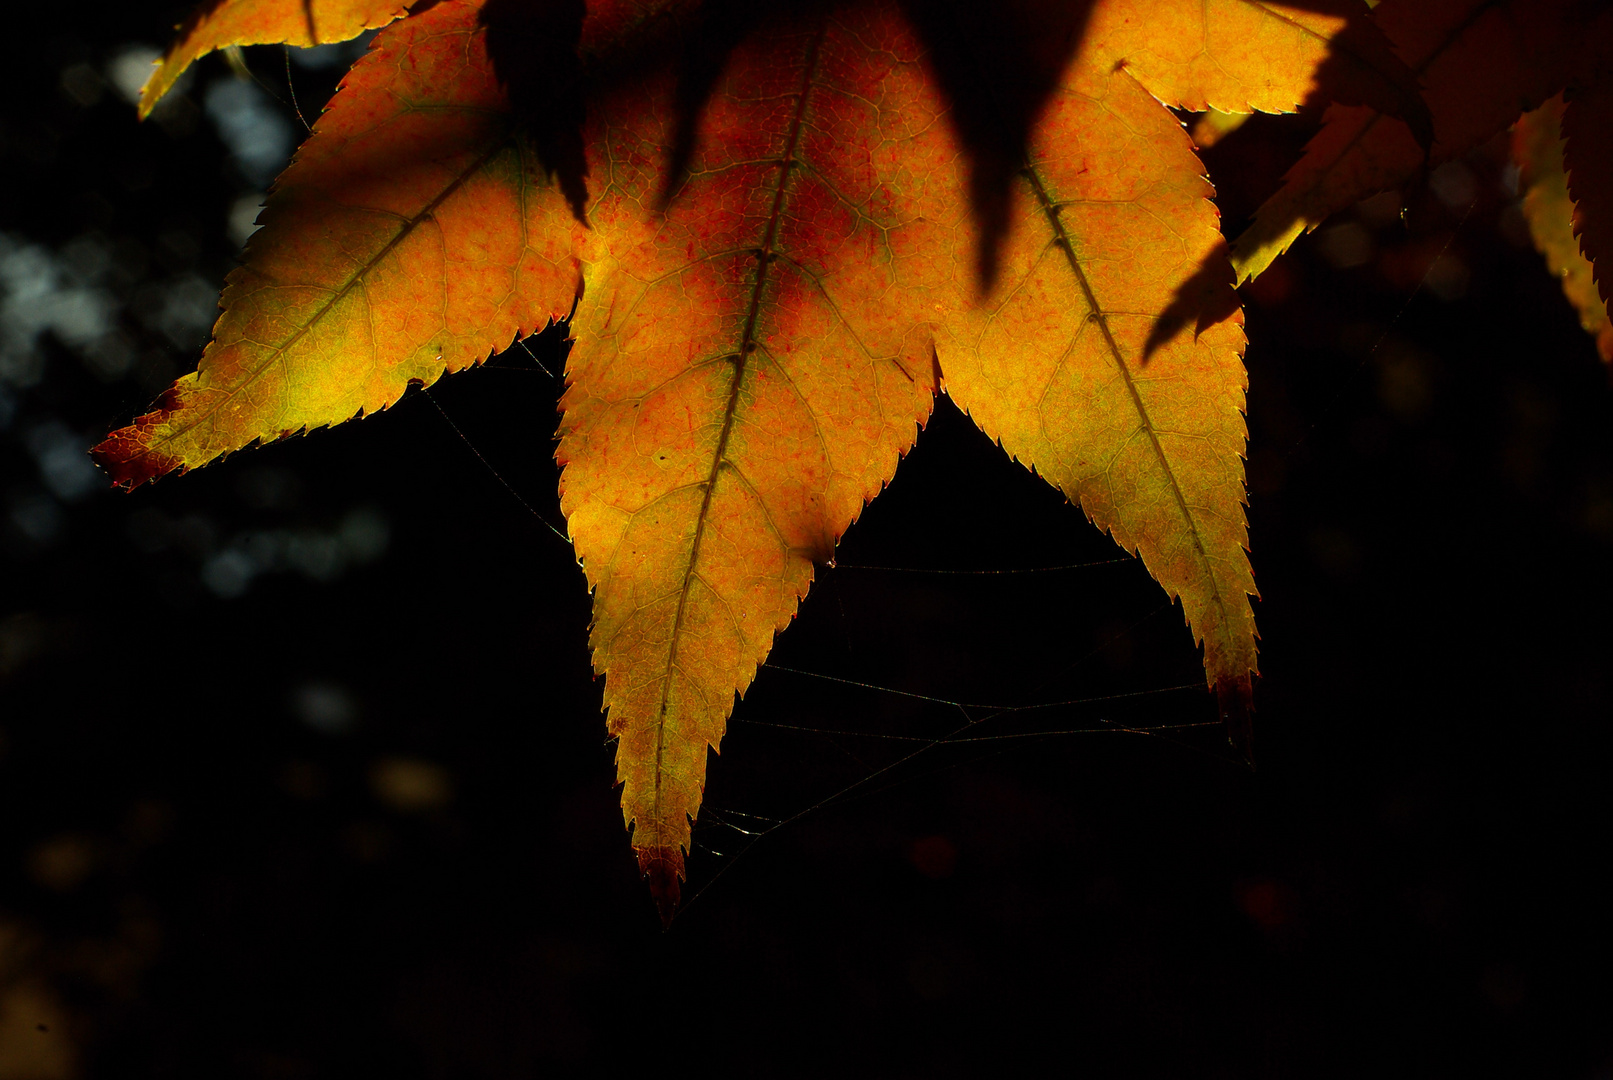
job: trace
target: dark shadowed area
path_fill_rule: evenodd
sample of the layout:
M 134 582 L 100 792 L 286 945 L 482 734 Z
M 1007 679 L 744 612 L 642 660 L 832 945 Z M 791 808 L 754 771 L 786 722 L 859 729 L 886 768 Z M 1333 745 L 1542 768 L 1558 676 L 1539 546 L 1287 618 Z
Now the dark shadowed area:
M 1227 748 L 1182 618 L 1140 568 L 944 402 L 894 482 L 853 528 L 731 723 L 695 835 L 684 911 L 664 934 L 624 834 L 586 641 L 589 597 L 558 525 L 552 450 L 562 344 L 550 334 L 367 420 L 251 452 L 128 495 L 110 492 L 83 452 L 194 364 L 262 194 L 357 48 L 245 52 L 259 85 L 207 58 L 145 125 L 130 100 L 183 6 L 62 2 L 21 12 L 4 46 L 11 87 L 0 107 L 0 1080 L 162 1076 L 271 1078 L 615 1076 L 682 1064 L 716 1076 L 1013 1076 L 1037 1066 L 1098 1077 L 1613 1076 L 1605 863 L 1613 686 L 1613 397 L 1605 368 L 1528 240 L 1500 143 L 1438 169 L 1406 199 L 1376 198 L 1325 225 L 1243 292 L 1250 338 L 1250 517 L 1263 649 L 1253 774 Z M 1232 235 L 1292 161 L 1315 119 L 1256 118 L 1205 153 Z

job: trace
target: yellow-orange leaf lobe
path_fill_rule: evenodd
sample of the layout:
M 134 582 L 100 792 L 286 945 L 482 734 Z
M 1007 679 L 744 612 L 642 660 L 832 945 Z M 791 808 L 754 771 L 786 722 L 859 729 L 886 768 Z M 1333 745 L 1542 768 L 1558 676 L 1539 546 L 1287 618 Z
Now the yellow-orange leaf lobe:
M 1522 208 L 1536 246 L 1544 257 L 1551 272 L 1561 280 L 1564 294 L 1579 314 L 1582 326 L 1596 341 L 1602 359 L 1613 361 L 1613 326 L 1609 320 L 1606 304 L 1598 292 L 1591 263 L 1581 252 L 1573 230 L 1574 204 L 1568 189 L 1561 130 L 1563 110 L 1562 98 L 1554 98 L 1539 109 L 1522 116 L 1515 127 L 1512 146 L 1513 157 L 1520 169 L 1520 186 L 1523 192 Z
M 1590 262 L 1598 296 L 1601 301 L 1601 320 L 1606 320 L 1613 295 L 1613 129 L 1613 81 L 1606 76 L 1607 68 L 1570 90 L 1561 119 L 1567 187 L 1574 201 L 1573 231 L 1584 259 Z M 1582 307 L 1588 320 L 1592 316 Z
M 1172 596 L 1181 598 L 1187 618 L 1204 646 L 1207 678 L 1237 709 L 1247 705 L 1256 654 L 1244 517 L 1243 321 L 1235 309 L 1195 335 L 1190 325 L 1149 355 L 1148 344 L 1157 317 L 1201 264 L 1220 265 L 1221 290 L 1231 283 L 1208 188 L 1184 131 L 1129 74 L 1077 65 L 1068 72 L 1041 125 L 1017 199 L 999 282 L 984 302 L 951 312 L 939 350 L 948 393 L 1007 451 L 1057 485 L 1124 548 L 1137 554 Z
M 1258 657 L 1244 511 L 1243 325 L 1208 180 L 1182 125 L 1166 107 L 1286 110 L 1327 91 L 1416 117 L 1405 70 L 1363 27 L 1357 4 L 1323 0 L 1297 8 L 1238 0 L 1099 0 L 1086 11 L 1085 38 L 980 44 L 957 9 L 891 0 L 746 8 L 731 40 L 712 33 L 715 6 L 699 0 L 589 0 L 579 34 L 522 21 L 539 9 L 511 0 L 443 0 L 381 31 L 274 190 L 198 370 L 95 451 L 116 482 L 127 487 L 249 445 L 386 408 L 410 386 L 471 365 L 570 311 L 573 339 L 560 425 L 561 507 L 594 600 L 590 639 L 633 845 L 666 919 L 676 910 L 692 823 L 731 713 L 847 528 L 892 477 L 944 388 L 1010 454 L 1045 477 L 1146 566 L 1181 607 L 1229 715 L 1246 718 Z M 1232 733 L 1247 752 L 1246 719 Z
M 205 54 L 230 46 L 277 43 L 308 47 L 345 41 L 404 16 L 410 0 L 205 0 L 179 28 L 179 36 L 157 65 L 140 94 L 139 115 L 145 118 L 193 62 Z
M 193 468 L 246 445 L 374 412 L 395 402 L 411 382 L 432 383 L 443 373 L 468 366 L 569 311 L 578 281 L 570 211 L 512 130 L 472 4 L 449 2 L 393 28 L 356 67 L 273 192 L 241 266 L 231 274 L 221 300 L 223 311 L 197 372 L 178 381 L 151 413 L 111 435 L 94 453 L 119 484 L 133 486 L 172 470 Z
M 933 164 L 950 165 L 949 135 L 910 34 L 892 10 L 877 8 L 759 34 L 733 55 L 701 119 L 695 151 L 663 214 L 656 210 L 673 134 L 675 81 L 669 76 L 607 97 L 590 116 L 590 171 L 601 187 L 587 217 L 609 254 L 592 263 L 579 309 L 561 442 L 563 509 L 595 596 L 594 664 L 606 677 L 605 698 L 634 845 L 665 906 L 674 903 L 692 816 L 702 799 L 707 749 L 718 746 L 736 693 L 742 693 L 842 532 L 888 479 L 930 412 L 935 387 L 928 313 L 950 275 L 940 237 L 963 216 L 950 173 L 926 176 Z

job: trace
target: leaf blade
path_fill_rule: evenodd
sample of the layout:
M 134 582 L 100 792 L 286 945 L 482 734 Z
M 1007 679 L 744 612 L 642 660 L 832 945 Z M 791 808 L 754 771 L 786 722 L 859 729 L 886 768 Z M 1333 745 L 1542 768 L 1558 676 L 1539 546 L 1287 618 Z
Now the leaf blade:
M 595 598 L 591 643 L 617 753 L 625 822 L 665 919 L 675 909 L 690 827 L 703 795 L 707 747 L 718 748 L 736 693 L 742 694 L 840 535 L 890 476 L 934 405 L 930 340 L 920 304 L 935 276 L 928 267 L 956 194 L 933 199 L 933 218 L 921 217 L 908 192 L 892 193 L 908 157 L 946 157 L 951 143 L 910 34 L 893 9 L 873 5 L 837 14 L 812 29 L 772 26 L 737 48 L 702 116 L 687 181 L 656 215 L 677 121 L 671 73 L 591 112 L 590 168 L 602 192 L 587 214 L 610 255 L 594 262 L 574 323 L 577 335 L 561 433 L 562 505 Z
M 1122 66 L 1164 104 L 1195 111 L 1291 113 L 1312 96 L 1354 104 L 1367 104 L 1403 119 L 1430 139 L 1432 122 L 1420 97 L 1414 73 L 1395 55 L 1359 0 L 1311 0 L 1302 7 L 1245 0 L 1169 0 L 1149 4 L 1144 12 L 1129 3 L 1096 4 L 1083 52 L 1085 62 L 1096 71 Z
M 1559 278 L 1565 295 L 1577 312 L 1584 329 L 1594 338 L 1603 361 L 1613 361 L 1613 328 L 1604 298 L 1598 292 L 1592 263 L 1582 254 L 1574 233 L 1575 205 L 1569 191 L 1562 137 L 1563 100 L 1559 97 L 1520 117 L 1513 134 L 1512 155 L 1520 170 L 1520 186 L 1523 191 L 1522 209 L 1533 239 L 1553 275 Z
M 346 41 L 405 16 L 411 0 L 205 0 L 177 29 L 179 35 L 157 64 L 141 91 L 137 114 L 144 119 L 194 61 L 210 52 L 231 46 L 278 43 L 309 47 Z
M 231 273 L 220 303 L 224 309 L 196 372 L 175 382 L 151 412 L 112 434 L 92 452 L 117 485 L 130 488 L 176 469 L 189 470 L 250 444 L 372 413 L 395 402 L 413 381 L 429 385 L 443 373 L 472 365 L 569 310 L 580 279 L 573 255 L 575 227 L 563 198 L 535 180 L 536 166 L 501 111 L 503 95 L 487 62 L 475 4 L 452 1 L 393 28 L 354 70 L 274 190 L 241 267 Z
M 1566 170 L 1566 189 L 1573 202 L 1572 233 L 1577 238 L 1581 261 L 1589 264 L 1596 291 L 1582 300 L 1571 294 L 1586 326 L 1602 343 L 1613 296 L 1613 275 L 1609 271 L 1613 249 L 1613 142 L 1608 131 L 1613 122 L 1613 88 L 1605 78 L 1593 78 L 1570 90 L 1561 114 L 1562 170 Z M 1600 311 L 1593 315 L 1592 299 L 1600 299 Z M 1564 278 L 1565 291 L 1571 278 Z M 1610 356 L 1604 345 L 1603 358 Z
M 1167 308 L 1182 282 L 1220 259 L 1224 291 L 1230 284 L 1207 182 L 1181 126 L 1130 76 L 1077 65 L 1046 112 L 1004 249 L 1003 279 L 984 302 L 947 320 L 940 350 L 945 388 L 992 439 L 1058 487 L 1126 550 L 1136 553 L 1173 598 L 1180 598 L 1197 642 L 1204 646 L 1206 678 L 1223 702 L 1234 741 L 1247 750 L 1246 718 L 1257 660 L 1244 516 L 1242 317 L 1236 306 L 1194 335 L 1178 333 L 1148 356 L 1156 315 Z

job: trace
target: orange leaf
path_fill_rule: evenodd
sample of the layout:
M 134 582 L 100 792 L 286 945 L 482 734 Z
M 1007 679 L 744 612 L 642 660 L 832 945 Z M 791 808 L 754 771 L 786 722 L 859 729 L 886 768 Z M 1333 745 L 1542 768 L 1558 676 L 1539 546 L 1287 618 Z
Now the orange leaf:
M 140 117 L 145 118 L 191 64 L 205 54 L 229 46 L 278 43 L 307 47 L 350 40 L 369 29 L 377 28 L 405 15 L 411 0 L 206 0 L 177 28 L 179 34 L 142 89 L 138 110 Z
M 665 918 L 674 910 L 690 822 L 702 798 L 706 749 L 718 745 L 736 692 L 742 692 L 844 528 L 893 470 L 930 408 L 932 348 L 950 393 L 1013 452 L 1059 485 L 1182 599 L 1243 748 L 1256 649 L 1243 515 L 1243 337 L 1206 182 L 1179 123 L 1131 77 L 1088 53 L 1068 65 L 1033 133 L 1030 167 L 1015 194 L 1004 272 L 984 299 L 971 271 L 983 226 L 964 214 L 968 178 L 919 46 L 893 9 L 871 4 L 817 24 L 769 28 L 731 53 L 701 114 L 686 183 L 670 175 L 679 82 L 670 70 L 591 107 L 588 169 L 602 187 L 587 216 L 610 256 L 588 266 L 562 427 L 563 507 L 595 595 L 594 664 L 604 675 L 626 817 Z M 1219 268 L 1218 313 L 1196 338 L 1184 330 L 1142 363 L 1155 318 L 1206 265 Z M 652 210 L 671 183 L 665 215 Z M 1078 253 L 1059 257 L 1061 235 Z
M 1595 338 L 1603 360 L 1613 360 L 1613 329 L 1604 299 L 1597 293 L 1592 264 L 1582 255 L 1574 234 L 1575 204 L 1569 193 L 1561 134 L 1564 106 L 1560 96 L 1520 118 L 1513 135 L 1512 154 L 1520 169 L 1520 181 L 1524 194 L 1522 207 L 1536 245 L 1545 258 L 1550 271 L 1561 279 L 1564 292 L 1580 316 L 1582 327 Z
M 592 0 L 577 40 L 551 24 L 563 5 L 449 0 L 382 33 L 276 188 L 198 373 L 178 382 L 158 408 L 96 449 L 98 457 L 125 487 L 248 444 L 387 406 L 408 385 L 472 364 L 576 303 L 560 444 L 562 507 L 595 600 L 591 642 L 616 750 L 625 821 L 665 918 L 675 911 L 693 817 L 730 712 L 845 529 L 894 472 L 943 384 L 992 437 L 1060 487 L 1180 599 L 1237 744 L 1247 752 L 1249 695 L 1257 658 L 1244 520 L 1242 322 L 1207 180 L 1181 125 L 1160 101 L 1288 109 L 1336 76 L 1345 90 L 1411 114 L 1399 67 L 1338 45 L 1364 38 L 1345 17 L 1215 0 L 1173 0 L 1180 24 L 1140 25 L 1134 0 L 1082 6 L 1092 38 L 1042 33 L 1049 0 L 1014 0 L 1027 37 L 983 40 L 975 13 L 879 0 L 833 7 L 728 8 L 674 0 Z
M 1434 120 L 1435 143 L 1426 155 L 1404 123 L 1371 107 L 1334 104 L 1325 112 L 1322 128 L 1284 179 L 1283 187 L 1260 208 L 1252 225 L 1233 243 L 1232 256 L 1240 284 L 1260 273 L 1303 232 L 1312 230 L 1333 213 L 1376 192 L 1404 184 L 1422 167 L 1456 158 L 1503 130 L 1524 109 L 1534 108 L 1563 89 L 1587 58 L 1587 45 L 1598 36 L 1585 5 L 1574 0 L 1387 0 L 1372 13 L 1404 61 L 1420 75 Z
M 1599 327 L 1606 327 L 1613 275 L 1607 269 L 1613 265 L 1613 156 L 1613 86 L 1604 78 L 1589 81 L 1570 90 L 1561 118 L 1563 142 L 1563 166 L 1567 172 L 1567 191 L 1573 198 L 1573 231 L 1585 260 L 1589 260 L 1600 300 Z M 1586 322 L 1592 320 L 1591 305 L 1576 302 Z
M 587 214 L 610 254 L 591 265 L 579 307 L 559 453 L 563 510 L 594 596 L 593 665 L 606 676 L 605 700 L 634 848 L 667 919 L 676 905 L 692 817 L 701 805 L 708 747 L 717 748 L 737 691 L 742 694 L 813 579 L 812 562 L 830 560 L 838 537 L 892 474 L 932 409 L 935 382 L 929 321 L 949 297 L 945 239 L 967 214 L 953 166 L 956 150 L 912 33 L 892 9 L 872 5 L 811 23 L 768 27 L 735 50 L 701 115 L 696 148 L 664 214 L 654 212 L 667 182 L 665 148 L 675 144 L 677 78 L 669 70 L 593 104 L 589 120 L 589 170 L 601 192 Z
M 1248 750 L 1247 714 L 1257 655 L 1244 512 L 1244 337 L 1208 183 L 1182 127 L 1127 72 L 1083 62 L 1068 72 L 1039 126 L 1017 198 L 999 280 L 983 303 L 948 312 L 940 355 L 947 390 L 983 429 L 1015 457 L 1055 484 L 1123 547 L 1138 554 L 1173 598 L 1180 597 L 1240 748 Z M 1145 358 L 1160 314 L 1202 265 L 1218 270 L 1210 289 L 1211 322 L 1196 335 L 1181 331 Z
M 1412 72 L 1397 58 L 1359 0 L 1310 0 L 1302 6 L 1237 0 L 1156 0 L 1147 4 L 1108 3 L 1095 5 L 1083 48 L 1083 60 L 1093 71 L 1122 66 L 1164 104 L 1193 111 L 1215 110 L 1232 113 L 1293 111 L 1314 94 L 1323 93 L 1328 100 L 1370 105 L 1427 132 L 1432 126 Z
M 473 3 L 449 2 L 389 30 L 356 66 L 274 190 L 246 252 L 246 264 L 231 273 L 221 301 L 224 310 L 198 370 L 166 391 L 155 410 L 116 432 L 93 451 L 98 462 L 124 487 L 199 465 L 251 443 L 349 419 L 390 406 L 412 382 L 430 384 L 442 374 L 474 364 L 570 310 L 580 277 L 571 254 L 574 222 L 557 188 L 542 183 L 530 150 L 513 133 Z

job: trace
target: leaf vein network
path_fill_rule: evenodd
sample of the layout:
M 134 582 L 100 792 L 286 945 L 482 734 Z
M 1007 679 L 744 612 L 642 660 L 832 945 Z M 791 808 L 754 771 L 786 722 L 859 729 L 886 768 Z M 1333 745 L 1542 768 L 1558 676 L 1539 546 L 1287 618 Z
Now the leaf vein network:
M 257 380 L 276 359 L 283 359 L 285 352 L 311 332 L 312 328 L 334 309 L 341 299 L 361 283 L 374 268 L 406 239 L 422 221 L 426 220 L 472 176 L 479 172 L 509 144 L 507 131 L 491 142 L 489 148 L 448 185 L 341 286 L 333 290 L 331 297 L 281 344 L 264 346 L 271 349 L 271 354 L 248 371 L 236 386 L 223 390 L 221 397 L 197 410 L 189 424 L 176 424 L 171 432 L 152 440 L 151 445 L 142 452 L 142 456 L 188 432 L 204 420 L 212 417 L 222 405 Z

